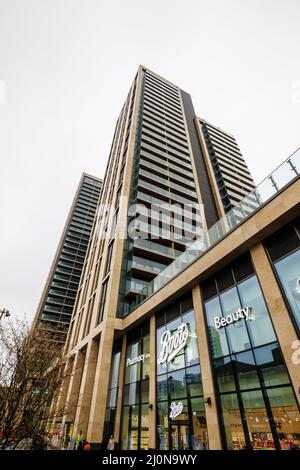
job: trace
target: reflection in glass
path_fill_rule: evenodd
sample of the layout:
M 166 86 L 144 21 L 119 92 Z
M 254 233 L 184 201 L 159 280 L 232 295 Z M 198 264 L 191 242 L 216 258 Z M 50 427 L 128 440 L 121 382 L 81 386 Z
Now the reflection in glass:
M 245 392 L 242 395 L 245 412 L 245 418 L 247 423 L 251 445 L 254 450 L 275 450 L 275 446 L 267 414 L 263 397 L 261 390 L 255 390 L 257 391 Z
M 140 449 L 148 450 L 149 446 L 149 404 L 145 404 L 141 406 L 141 413 L 140 434 Z
M 157 376 L 157 401 L 162 401 L 167 399 L 167 374 L 163 374 L 165 375 Z
M 253 354 L 251 351 L 248 351 L 232 356 L 232 360 L 234 361 L 234 365 L 237 375 L 240 389 L 244 389 L 259 388 L 260 384 L 257 372 L 256 371 L 256 367 Z
M 128 449 L 129 443 L 129 438 L 128 434 L 129 426 L 129 412 L 130 408 L 127 406 L 125 407 L 123 407 L 122 420 L 122 431 L 121 435 L 122 449 Z
M 108 393 L 108 402 L 107 400 L 108 405 L 106 405 L 110 408 L 114 408 L 116 405 L 117 398 L 117 394 L 118 388 L 112 388 L 114 389 L 110 389 Z
M 140 398 L 141 403 L 145 403 L 149 402 L 149 379 L 146 379 L 141 381 L 141 400 Z
M 273 343 L 272 345 L 268 345 L 257 349 L 254 351 L 255 357 L 257 364 L 261 368 L 265 387 L 266 386 L 279 385 L 289 383 L 289 379 L 286 367 L 283 360 L 279 347 L 277 343 Z
M 238 289 L 242 300 L 242 305 L 244 308 L 248 307 L 252 309 L 252 314 L 255 318 L 247 323 L 248 329 L 249 327 L 253 347 L 268 343 L 276 340 L 275 334 L 263 296 L 256 276 L 252 276 L 252 277 L 243 282 L 238 285 Z
M 117 353 L 113 355 L 112 360 L 113 363 L 112 364 L 110 371 L 109 388 L 117 387 L 118 385 L 118 377 L 120 360 L 121 356 L 121 352 L 117 352 Z
M 228 335 L 228 339 L 231 347 L 231 352 L 237 352 L 242 351 L 250 347 L 250 342 L 246 328 L 244 319 L 241 319 L 225 327 Z M 236 287 L 233 287 L 220 295 L 220 299 L 222 307 L 224 317 L 229 314 L 235 313 L 241 307 Z
M 168 450 L 169 448 L 169 443 L 168 422 L 169 422 L 168 417 L 168 403 L 166 400 L 165 402 L 161 402 L 157 404 L 157 445 L 158 449 L 164 450 Z
M 197 366 L 191 367 L 187 369 L 186 370 L 186 382 L 188 386 L 189 392 L 190 397 L 196 396 L 203 395 L 202 385 L 201 378 L 200 369 L 199 365 Z
M 300 265 L 300 249 L 274 264 L 282 285 L 298 328 L 300 330 Z
M 233 368 L 230 356 L 224 358 L 220 358 L 215 360 L 213 364 L 218 384 L 219 390 L 221 392 L 235 391 L 236 387 L 235 384 Z
M 205 414 L 204 401 L 203 397 L 198 397 L 200 398 L 195 398 L 191 400 L 192 417 L 193 427 L 193 434 L 191 438 L 192 449 L 197 450 L 204 450 L 209 448 L 208 441 L 208 436 L 206 418 Z
M 194 316 L 194 312 L 193 310 L 182 316 L 182 322 L 187 323 L 189 330 L 189 337 L 187 345 L 185 349 L 185 356 L 186 366 L 190 366 L 199 363 L 199 356 L 197 339 L 197 335 L 195 321 Z
M 229 351 L 226 337 L 225 328 L 216 329 L 214 319 L 216 317 L 221 317 L 222 315 L 219 298 L 217 297 L 205 303 L 206 316 L 207 318 L 208 332 L 212 351 L 212 355 L 214 359 L 215 358 L 229 354 Z
M 246 442 L 244 434 L 239 405 L 238 400 L 236 394 L 227 394 L 221 396 L 221 401 L 222 415 L 227 445 L 227 450 L 244 450 L 246 447 Z
M 282 387 L 280 388 L 272 388 L 267 391 L 274 419 L 276 425 L 276 429 L 280 443 L 281 450 L 300 450 L 300 416 L 299 411 L 293 391 L 291 387 Z
M 139 383 L 137 382 L 133 382 L 135 383 L 128 384 L 124 386 L 123 397 L 123 403 L 124 405 L 135 404 L 139 402 Z
M 170 396 L 171 400 L 176 400 L 180 398 L 185 398 L 187 395 L 186 385 L 185 374 L 185 369 L 170 373 L 168 379 Z

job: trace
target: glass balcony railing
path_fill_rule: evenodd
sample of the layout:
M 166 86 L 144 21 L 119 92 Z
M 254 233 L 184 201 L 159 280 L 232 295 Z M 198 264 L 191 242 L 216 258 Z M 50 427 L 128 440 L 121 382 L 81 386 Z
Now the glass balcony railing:
M 152 123 L 155 127 L 160 126 L 161 129 L 166 131 L 167 133 L 170 132 L 174 135 L 177 136 L 178 140 L 184 144 L 187 145 L 187 141 L 185 132 L 183 129 L 183 132 L 176 127 L 173 126 L 168 120 L 162 119 L 156 115 L 154 120 L 153 118 L 153 114 L 148 112 L 145 108 L 143 114 L 143 122 L 148 125 L 150 123 Z
M 136 268 L 138 268 L 156 273 L 160 273 L 166 266 L 165 264 L 157 262 L 157 261 L 150 260 L 136 256 L 135 255 L 131 261 L 129 261 L 129 267 Z
M 156 204 L 159 208 L 163 206 L 165 210 L 168 210 L 179 215 L 179 216 L 183 217 L 183 209 L 177 202 L 173 203 L 169 203 L 164 200 L 158 198 L 150 195 L 141 191 L 137 191 L 137 195 L 136 198 L 140 200 L 148 202 L 156 206 Z M 195 209 L 193 210 L 197 210 L 197 203 L 195 202 L 189 201 L 189 202 L 186 207 L 190 210 Z M 187 217 L 190 218 L 192 217 Z
M 61 305 L 62 301 L 62 299 L 60 298 L 49 296 L 47 298 L 47 302 L 49 302 L 56 303 Z M 66 299 L 63 305 L 67 307 L 73 307 L 73 303 L 69 303 L 67 302 L 71 300 L 70 299 Z M 64 299 L 66 297 L 65 295 Z
M 157 147 L 161 152 L 168 153 L 169 153 L 173 156 L 181 160 L 183 160 L 189 163 L 190 161 L 190 157 L 183 152 L 181 152 L 172 148 L 165 144 L 162 144 L 154 139 L 152 139 L 145 134 L 142 134 L 142 141 L 145 142 L 153 148 L 151 144 L 153 144 L 155 151 Z
M 164 157 L 164 159 L 168 158 L 169 159 L 174 163 L 178 163 L 178 164 L 183 166 L 186 168 L 192 169 L 191 162 L 190 164 L 190 159 L 181 157 L 181 158 L 169 153 L 167 148 L 163 149 L 160 149 L 156 147 L 154 147 L 148 143 L 146 141 L 142 140 L 141 145 L 141 147 L 151 151 L 163 157 Z
M 59 290 L 51 288 L 49 291 L 49 294 L 55 294 L 59 295 L 63 297 L 67 297 L 75 299 L 76 295 L 74 292 L 70 292 L 68 288 L 64 288 L 64 290 Z M 53 282 L 52 285 L 54 284 Z
M 226 237 L 226 235 L 237 227 L 248 217 L 264 205 L 293 181 L 299 178 L 300 170 L 300 148 L 299 148 L 278 167 L 253 190 L 245 197 L 221 219 L 214 224 L 202 237 L 197 240 L 186 250 L 154 278 L 135 298 L 131 304 L 130 311 L 134 310 L 138 305 L 151 295 L 156 292 L 200 257 L 214 245 Z
M 150 130 L 151 132 L 152 130 L 152 135 L 158 136 L 157 135 L 157 133 L 163 135 L 166 139 L 176 143 L 179 147 L 188 152 L 189 152 L 189 149 L 186 140 L 184 141 L 183 142 L 182 138 L 178 138 L 175 133 L 170 133 L 167 128 L 156 123 L 153 126 L 153 120 L 151 125 L 150 121 L 148 118 L 144 118 L 143 121 L 143 128 L 146 132 Z
M 161 145 L 165 145 L 168 147 L 172 148 L 172 150 L 179 151 L 181 156 L 182 153 L 183 154 L 187 157 L 189 157 L 189 149 L 185 148 L 173 141 L 169 139 L 168 139 L 166 135 L 161 136 L 161 135 L 148 129 L 144 126 L 142 128 L 142 134 L 150 138 L 156 140 L 158 139 L 162 142 L 157 142 Z
M 154 242 L 149 240 L 139 239 L 134 240 L 130 245 L 130 250 L 133 246 L 144 249 L 158 252 L 171 257 L 176 257 L 183 253 L 182 252 L 182 251 Z
M 193 200 L 181 196 L 175 193 L 171 192 L 171 188 L 170 187 L 170 191 L 164 189 L 159 186 L 147 182 L 139 178 L 138 183 L 139 188 L 144 188 L 154 192 L 155 193 L 164 196 L 169 199 L 172 200 L 177 201 L 184 204 L 188 204 L 194 202 L 196 199 L 196 197 L 193 197 Z
M 140 154 L 141 157 L 144 157 L 149 159 L 159 164 L 164 166 L 164 168 L 167 167 L 176 171 L 180 171 L 181 174 L 187 176 L 187 178 L 191 179 L 193 178 L 193 174 L 191 166 L 189 170 L 184 170 L 181 166 L 179 169 L 178 165 L 171 163 L 170 159 L 168 155 L 166 155 L 162 158 L 161 158 L 150 153 L 145 150 L 141 149 Z M 159 170 L 162 170 L 161 166 Z M 144 159 L 143 162 L 145 161 Z
M 150 163 L 146 160 L 142 158 L 142 153 L 141 155 L 140 164 L 147 168 L 148 169 L 153 170 L 161 174 L 166 178 L 168 176 L 171 178 L 175 179 L 177 181 L 189 186 L 193 189 L 195 188 L 195 184 L 191 178 L 191 173 L 188 173 L 188 178 L 184 178 L 176 174 L 169 170 L 167 162 L 164 162 L 165 166 L 165 168 L 163 168 L 159 166 L 152 163 Z M 153 178 L 153 174 L 152 172 L 152 176 Z M 177 169 L 178 171 L 178 166 Z
M 128 293 L 130 291 L 140 292 L 147 284 L 147 281 L 145 281 L 139 280 L 131 279 L 126 281 L 126 293 Z
M 139 175 L 145 176 L 146 177 L 158 183 L 188 195 L 190 195 L 194 198 L 198 197 L 197 196 L 196 191 L 188 189 L 187 188 L 168 180 L 167 177 L 167 173 L 165 178 L 163 178 L 145 170 L 141 169 L 139 171 Z

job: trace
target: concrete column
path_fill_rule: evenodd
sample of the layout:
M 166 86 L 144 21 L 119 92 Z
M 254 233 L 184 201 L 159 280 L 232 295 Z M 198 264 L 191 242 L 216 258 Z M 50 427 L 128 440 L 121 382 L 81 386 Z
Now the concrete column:
M 74 360 L 72 373 L 70 379 L 68 390 L 66 398 L 66 412 L 63 418 L 62 425 L 63 427 L 65 422 L 74 422 L 76 408 L 81 379 L 84 362 L 84 354 L 78 350 L 76 354 Z
M 295 392 L 299 404 L 300 406 L 300 396 L 298 389 L 300 382 L 300 366 L 292 362 L 292 356 L 295 351 L 292 347 L 293 343 L 298 340 L 295 329 L 278 284 L 269 260 L 261 242 L 253 247 L 250 251 L 253 263 L 264 295 L 278 340 L 288 369 Z
M 101 333 L 100 342 L 94 381 L 87 434 L 87 440 L 90 442 L 95 444 L 95 447 L 102 443 L 105 417 L 109 379 L 111 358 L 114 338 L 114 318 L 107 318 L 103 323 L 103 328 Z
M 196 326 L 200 359 L 202 381 L 204 398 L 211 397 L 211 404 L 205 404 L 205 409 L 208 433 L 209 441 L 209 448 L 212 450 L 221 450 L 222 448 L 220 429 L 218 414 L 216 397 L 213 379 L 213 372 L 210 360 L 210 349 L 205 327 L 205 315 L 202 303 L 200 288 L 199 286 L 195 286 L 192 291 Z
M 150 366 L 149 389 L 149 405 L 153 407 L 149 409 L 149 449 L 156 449 L 156 386 L 156 319 L 154 314 L 150 319 Z
M 61 421 L 62 417 L 65 413 L 66 399 L 72 373 L 73 367 L 73 362 L 74 358 L 68 357 L 64 368 L 63 375 L 63 380 L 59 390 L 57 394 L 53 399 L 51 407 L 50 415 L 51 417 L 50 421 L 54 424 Z
M 79 393 L 76 412 L 75 416 L 73 434 L 73 438 L 75 439 L 78 432 L 82 431 L 84 436 L 86 436 L 88 421 L 90 405 L 92 397 L 93 383 L 94 379 L 97 360 L 98 351 L 99 343 L 97 340 L 91 340 L 88 344 L 82 376 Z
M 126 356 L 127 338 L 124 334 L 122 341 L 122 347 L 120 363 L 119 369 L 118 386 L 118 393 L 116 410 L 114 428 L 114 439 L 116 444 L 121 443 L 120 433 L 121 427 L 122 402 L 123 396 L 124 375 L 124 371 L 126 366 Z

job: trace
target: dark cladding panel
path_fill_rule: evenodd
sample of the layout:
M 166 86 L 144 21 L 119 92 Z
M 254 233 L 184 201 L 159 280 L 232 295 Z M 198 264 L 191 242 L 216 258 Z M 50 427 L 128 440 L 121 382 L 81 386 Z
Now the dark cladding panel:
M 187 123 L 188 130 L 193 151 L 196 169 L 201 193 L 204 206 L 205 215 L 208 228 L 210 227 L 219 219 L 213 195 L 204 159 L 200 146 L 194 120 L 196 116 L 191 98 L 189 94 L 181 90 L 181 94 Z

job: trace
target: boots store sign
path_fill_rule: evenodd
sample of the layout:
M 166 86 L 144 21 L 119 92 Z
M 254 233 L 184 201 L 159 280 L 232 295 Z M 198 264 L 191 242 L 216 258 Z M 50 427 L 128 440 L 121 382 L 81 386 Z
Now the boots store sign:
M 178 353 L 186 346 L 189 335 L 189 331 L 188 327 L 186 323 L 182 323 L 172 334 L 170 330 L 166 330 L 163 334 L 160 341 L 160 350 L 158 358 L 158 363 L 161 364 L 168 363 L 173 360 Z
M 182 413 L 184 407 L 182 402 L 181 401 L 177 403 L 176 402 L 172 402 L 170 405 L 170 411 L 169 415 L 170 419 L 174 419 Z

